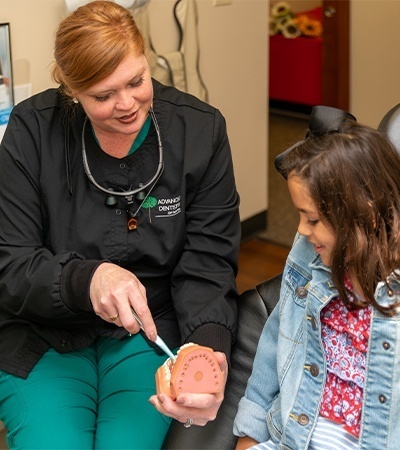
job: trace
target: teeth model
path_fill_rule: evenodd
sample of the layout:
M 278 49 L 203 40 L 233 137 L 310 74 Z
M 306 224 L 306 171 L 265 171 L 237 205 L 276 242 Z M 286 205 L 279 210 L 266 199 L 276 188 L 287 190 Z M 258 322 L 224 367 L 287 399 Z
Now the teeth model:
M 197 393 L 215 393 L 220 392 L 223 386 L 222 379 L 222 373 L 213 351 L 211 348 L 191 343 L 182 346 L 178 351 L 175 363 L 169 357 L 165 362 L 157 371 L 155 376 L 156 380 L 157 394 L 162 393 L 166 394 L 176 399 L 179 394 L 184 392 Z

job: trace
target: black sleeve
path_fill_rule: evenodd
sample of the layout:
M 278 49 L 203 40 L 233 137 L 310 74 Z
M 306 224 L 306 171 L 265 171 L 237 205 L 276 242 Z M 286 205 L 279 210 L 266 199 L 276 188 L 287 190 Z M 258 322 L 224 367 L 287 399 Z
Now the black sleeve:
M 236 189 L 230 147 L 227 135 L 225 121 L 217 110 L 214 117 L 214 128 L 211 144 L 210 159 L 202 177 L 186 209 L 187 239 L 182 255 L 173 275 L 172 284 L 172 293 L 183 337 L 186 342 L 192 341 L 225 352 L 229 357 L 231 345 L 236 334 L 236 309 L 237 291 L 235 281 L 240 240 L 239 197 Z
M 14 107 L 0 149 L 0 307 L 2 311 L 34 322 L 55 326 L 70 323 L 84 323 L 95 319 L 88 292 L 91 277 L 100 261 L 87 261 L 78 253 L 70 251 L 55 254 L 44 245 L 45 227 L 43 217 L 43 197 L 52 193 L 43 193 L 40 185 L 42 148 L 49 141 L 44 141 L 44 134 L 53 133 L 54 149 L 63 151 L 63 135 L 58 123 L 52 123 L 46 117 L 46 125 L 42 124 L 39 117 L 23 106 Z

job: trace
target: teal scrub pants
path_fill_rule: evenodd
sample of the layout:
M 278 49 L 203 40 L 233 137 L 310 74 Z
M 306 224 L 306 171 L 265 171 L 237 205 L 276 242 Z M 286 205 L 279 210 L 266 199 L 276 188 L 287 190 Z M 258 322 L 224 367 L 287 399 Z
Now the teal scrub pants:
M 101 338 L 94 344 L 82 350 L 64 354 L 60 354 L 51 349 L 41 358 L 26 380 L 0 371 L 0 417 L 8 431 L 7 440 L 10 449 L 62 449 L 66 450 L 75 449 L 160 449 L 171 420 L 157 411 L 148 401 L 155 392 L 155 371 L 165 361 L 166 356 L 158 355 L 147 343 L 140 334 L 119 341 L 111 338 Z

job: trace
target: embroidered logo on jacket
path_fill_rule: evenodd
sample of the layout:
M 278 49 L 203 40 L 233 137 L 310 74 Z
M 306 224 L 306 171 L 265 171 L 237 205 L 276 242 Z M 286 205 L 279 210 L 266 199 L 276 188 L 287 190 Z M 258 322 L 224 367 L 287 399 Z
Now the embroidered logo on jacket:
M 164 217 L 171 217 L 181 213 L 181 200 L 180 196 L 172 198 L 162 198 L 158 199 L 153 196 L 149 196 L 142 205 L 142 208 L 149 210 L 149 217 L 151 217 L 150 211 L 151 209 L 155 213 L 155 217 L 163 218 Z

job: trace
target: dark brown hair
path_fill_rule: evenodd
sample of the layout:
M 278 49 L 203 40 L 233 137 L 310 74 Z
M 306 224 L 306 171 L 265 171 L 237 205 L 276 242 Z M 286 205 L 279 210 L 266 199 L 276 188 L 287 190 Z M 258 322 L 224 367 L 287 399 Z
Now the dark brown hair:
M 344 121 L 337 132 L 329 133 L 316 137 L 310 137 L 285 155 L 281 162 L 280 171 L 285 176 L 296 175 L 304 181 L 324 223 L 333 230 L 336 240 L 332 255 L 332 279 L 347 307 L 360 307 L 370 304 L 385 314 L 393 315 L 399 303 L 388 306 L 379 305 L 376 301 L 374 295 L 378 281 L 385 281 L 390 292 L 387 277 L 400 269 L 400 154 L 383 133 L 353 121 Z M 362 288 L 364 300 L 350 304 L 344 283 L 345 274 L 350 271 L 354 274 Z
M 64 93 L 69 96 L 86 89 L 110 75 L 125 57 L 134 52 L 139 55 L 144 54 L 144 41 L 142 35 L 129 11 L 116 3 L 109 1 L 94 1 L 80 7 L 61 22 L 56 34 L 54 54 L 55 60 L 52 70 L 52 77 L 55 82 L 59 83 Z

